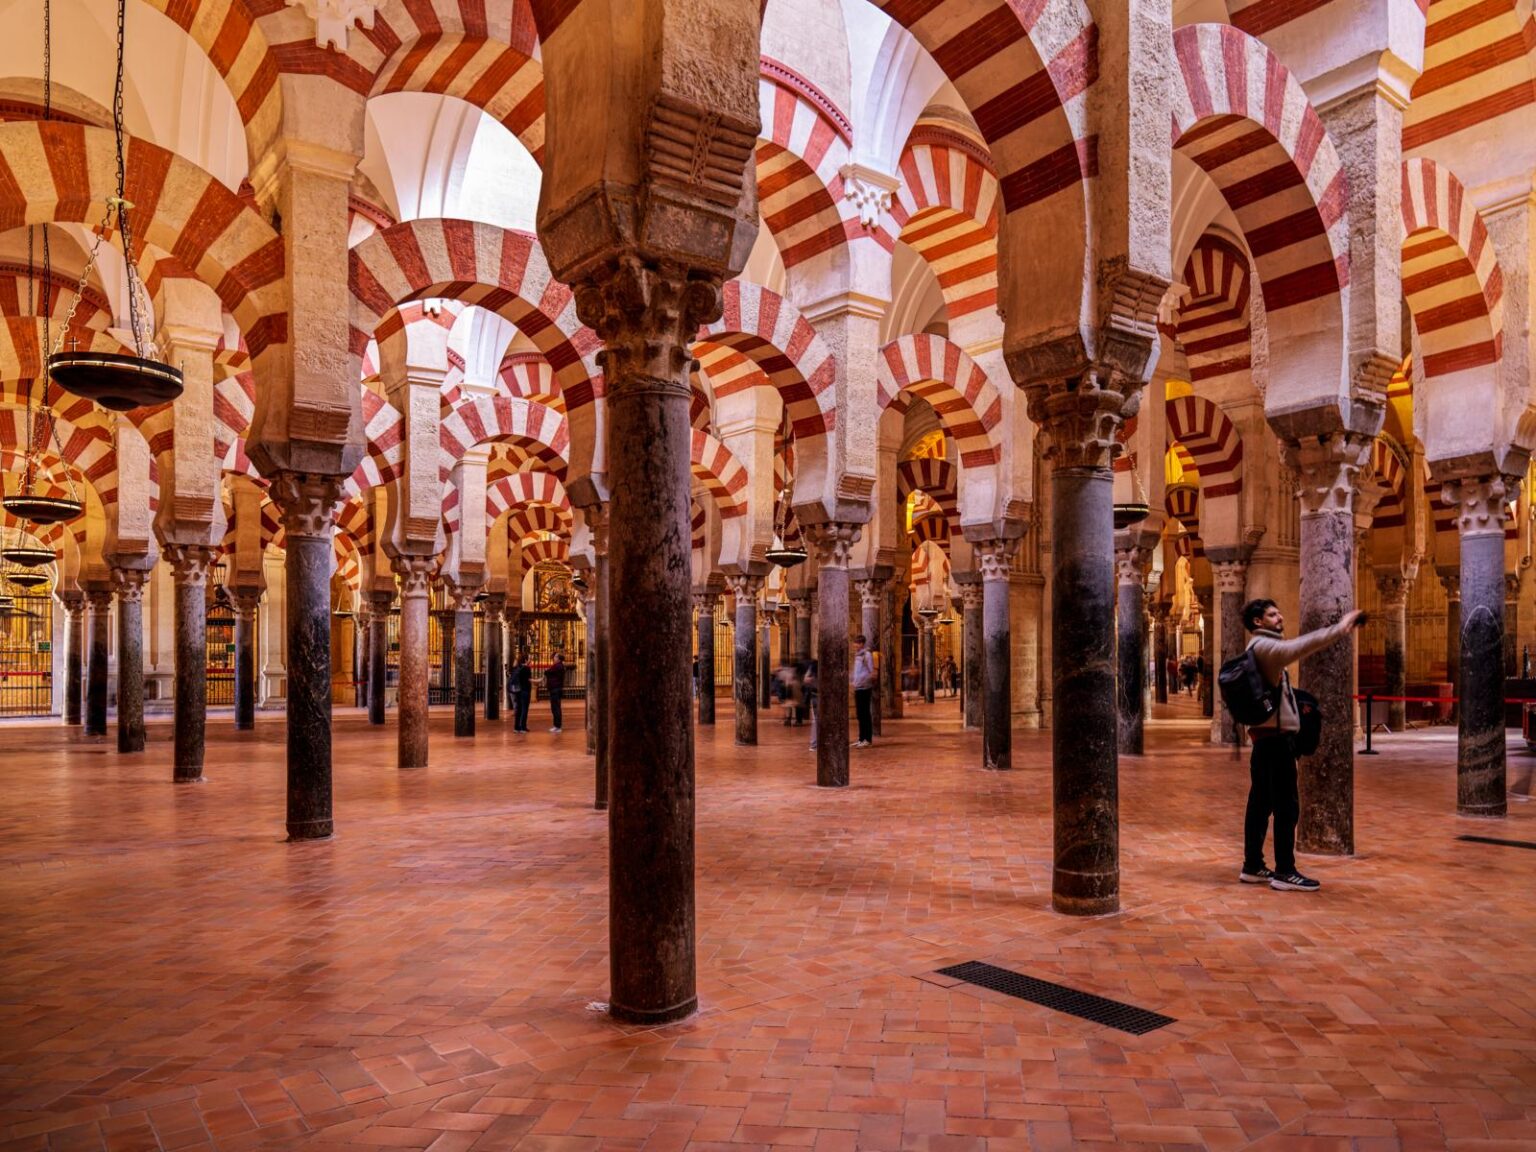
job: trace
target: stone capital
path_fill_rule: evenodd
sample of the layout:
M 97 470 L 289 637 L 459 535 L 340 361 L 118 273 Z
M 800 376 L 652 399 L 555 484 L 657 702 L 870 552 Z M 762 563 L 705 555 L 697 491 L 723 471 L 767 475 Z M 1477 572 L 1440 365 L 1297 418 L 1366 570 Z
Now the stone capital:
M 973 541 L 974 554 L 978 563 L 983 583 L 991 581 L 1007 581 L 1011 573 L 1012 562 L 1018 551 L 1020 540 L 1016 538 L 994 538 L 985 540 Z
M 1368 461 L 1374 436 L 1340 429 L 1298 441 L 1281 439 L 1281 452 L 1285 465 L 1294 471 L 1303 517 L 1330 514 L 1352 515 L 1357 491 L 1357 476 Z
M 887 580 L 877 578 L 855 579 L 855 589 L 859 592 L 861 608 L 878 608 L 881 604 L 887 585 Z
M 286 534 L 296 537 L 330 537 L 336 513 L 342 500 L 345 477 L 330 474 L 281 471 L 273 476 L 270 491 L 271 498 L 281 511 Z
M 388 615 L 394 603 L 395 594 L 393 590 L 376 590 L 368 596 L 374 614 L 382 617 Z
M 808 620 L 812 617 L 813 609 L 809 595 L 791 596 L 790 603 L 791 610 L 795 618 Z
M 693 591 L 692 596 L 693 609 L 702 614 L 709 615 L 713 614 L 720 600 L 720 593 L 713 591 Z
M 961 582 L 959 586 L 963 610 L 968 611 L 981 609 L 984 602 L 984 587 L 980 581 Z
M 740 603 L 742 600 L 755 601 L 758 594 L 764 585 L 765 577 L 749 573 L 742 573 L 726 573 L 725 578 L 727 587 Z
M 455 613 L 473 612 L 477 596 L 479 592 L 479 585 L 455 584 L 448 585 L 448 592 L 452 608 Z
M 1041 456 L 1057 468 L 1108 469 L 1121 448 L 1116 436 L 1122 426 L 1139 408 L 1142 381 L 1124 373 L 1104 368 L 1091 368 L 1081 374 L 1024 384 L 1028 416 L 1038 426 Z
M 868 231 L 878 227 L 883 214 L 890 211 L 894 196 L 900 185 L 899 177 L 856 163 L 843 165 L 839 172 L 843 182 L 844 197 L 855 206 L 862 226 Z
M 862 525 L 857 523 L 829 521 L 823 523 L 803 525 L 802 532 L 806 540 L 814 548 L 819 567 L 848 569 L 852 547 L 861 537 Z
M 1248 566 L 1246 562 L 1238 561 L 1213 561 L 1211 564 L 1215 589 L 1221 593 L 1236 593 L 1241 594 L 1246 591 L 1246 575 Z
M 1445 594 L 1448 603 L 1459 603 L 1460 599 L 1459 568 L 1437 568 L 1437 574 Z
M 88 590 L 85 594 L 89 610 L 97 615 L 108 611 L 112 603 L 114 594 L 111 589 L 93 588 Z
M 1399 568 L 1376 570 L 1375 581 L 1383 609 L 1392 611 L 1405 607 L 1415 574 Z
M 141 602 L 144 585 L 148 575 L 147 571 L 135 568 L 115 567 L 110 569 L 113 587 L 119 600 L 125 602 Z
M 64 611 L 71 616 L 82 611 L 86 603 L 86 593 L 76 590 L 55 590 L 55 596 Z
M 179 544 L 164 545 L 162 555 L 171 566 L 176 584 L 201 585 L 206 584 L 209 570 L 215 558 L 216 550 L 208 546 Z
M 1170 615 L 1172 606 L 1171 601 L 1160 599 L 1153 599 L 1148 602 L 1147 608 L 1154 621 L 1160 624 L 1164 623 Z
M 402 600 L 409 598 L 426 598 L 429 594 L 431 572 L 434 560 L 430 557 L 401 555 L 393 558 L 392 567 L 399 580 L 400 596 Z
M 1456 508 L 1456 523 L 1459 534 L 1464 537 L 1505 534 L 1506 505 L 1516 499 L 1522 478 L 1514 475 L 1492 474 L 1480 476 L 1452 479 L 1445 482 L 1442 488 L 1442 501 Z

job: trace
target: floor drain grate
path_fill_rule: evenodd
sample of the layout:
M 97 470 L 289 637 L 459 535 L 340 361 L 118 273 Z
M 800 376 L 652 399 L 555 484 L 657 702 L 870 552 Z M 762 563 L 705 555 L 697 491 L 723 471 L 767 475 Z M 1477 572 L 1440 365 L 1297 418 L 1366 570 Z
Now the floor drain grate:
M 1536 842 L 1505 839 L 1473 835 L 1461 835 L 1456 838 L 1461 841 L 1536 850 Z
M 940 975 L 944 975 L 1135 1035 L 1141 1035 L 1175 1022 L 1174 1018 L 981 962 L 971 961 L 938 970 Z

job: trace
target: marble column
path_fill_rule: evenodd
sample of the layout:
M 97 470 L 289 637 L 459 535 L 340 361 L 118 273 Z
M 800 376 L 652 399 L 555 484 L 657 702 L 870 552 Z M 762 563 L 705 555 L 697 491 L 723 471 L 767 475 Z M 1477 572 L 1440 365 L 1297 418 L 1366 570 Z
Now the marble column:
M 1461 610 L 1459 568 L 1439 568 L 1438 573 L 1446 598 L 1446 679 L 1450 686 L 1454 701 L 1451 707 L 1450 719 L 1456 719 L 1459 713 L 1460 679 L 1461 627 Z
M 758 662 L 759 708 L 765 711 L 772 708 L 772 680 L 773 672 L 771 655 L 773 609 L 766 604 L 759 622 Z
M 984 590 L 980 581 L 973 578 L 960 584 L 962 603 L 962 678 L 964 701 L 963 722 L 966 729 L 980 730 L 984 724 L 985 702 L 983 662 L 983 624 Z
M 1520 477 L 1494 475 L 1456 479 L 1444 485 L 1443 500 L 1456 507 L 1459 538 L 1460 632 L 1460 705 L 1458 720 L 1457 811 L 1460 816 L 1503 817 L 1507 812 L 1506 779 L 1506 739 L 1504 709 L 1505 505 L 1519 489 Z
M 483 618 L 485 691 L 484 698 L 484 719 L 489 720 L 499 720 L 501 711 L 501 703 L 505 689 L 504 641 L 503 614 L 507 600 L 504 595 L 492 594 L 484 601 Z
M 597 750 L 596 711 L 596 686 L 594 643 L 596 628 L 596 605 L 597 593 L 595 573 L 589 571 L 584 577 L 587 583 L 583 603 L 583 614 L 586 625 L 587 645 L 587 671 L 584 696 L 585 702 L 584 731 L 587 754 L 595 757 Z
M 903 716 L 904 702 L 900 684 L 902 655 L 898 622 L 897 582 L 890 579 L 885 587 L 881 616 L 882 638 L 882 651 L 885 655 L 880 668 L 882 701 L 881 714 L 899 718 Z
M 1167 670 L 1167 663 L 1169 650 L 1167 620 L 1171 606 L 1169 600 L 1155 600 L 1150 609 L 1153 622 L 1154 678 L 1154 701 L 1161 704 L 1167 704 L 1169 688 Z
M 1207 673 L 1201 678 L 1198 688 L 1202 717 L 1214 719 L 1214 699 L 1212 667 L 1215 657 L 1217 624 L 1215 612 L 1215 591 L 1213 586 L 1195 588 L 1196 598 L 1200 608 L 1203 626 L 1201 633 L 1201 657 Z
M 982 616 L 983 748 L 981 765 L 988 770 L 1011 770 L 1012 723 L 1010 581 L 1012 562 L 1019 545 L 1018 539 L 993 539 L 974 543 L 975 556 L 981 570 L 983 595 Z
M 856 589 L 860 598 L 862 631 L 877 668 L 876 688 L 871 694 L 872 733 L 877 736 L 881 734 L 882 707 L 880 682 L 886 657 L 886 650 L 883 645 L 882 606 L 885 600 L 886 579 L 876 577 L 856 580 Z
M 1140 755 L 1144 752 L 1145 646 L 1145 567 L 1148 550 L 1134 546 L 1121 537 L 1116 542 L 1115 560 L 1117 583 L 1117 674 L 1118 750 L 1120 754 Z
M 286 539 L 284 600 L 286 606 L 287 654 L 287 833 L 290 841 L 327 838 L 333 833 L 331 690 L 331 588 L 334 518 L 342 496 L 344 477 L 310 473 L 280 472 L 274 478 L 270 494 L 282 513 Z
M 111 571 L 117 598 L 118 648 L 117 740 L 119 753 L 136 753 L 144 750 L 146 739 L 143 709 L 143 632 L 142 595 L 148 572 L 136 569 L 114 567 Z
M 796 663 L 804 663 L 809 661 L 811 653 L 812 621 L 812 607 L 809 594 L 803 594 L 792 598 L 794 621 L 794 635 L 793 658 Z
M 400 617 L 397 698 L 398 747 L 397 761 L 400 770 L 427 767 L 429 755 L 429 627 L 431 557 L 402 555 L 394 558 L 393 566 L 399 582 Z
M 1242 608 L 1246 600 L 1247 561 L 1214 558 L 1214 550 L 1210 550 L 1214 580 L 1216 637 L 1214 641 L 1215 657 L 1211 667 L 1213 706 L 1215 677 L 1224 662 L 1242 653 L 1247 643 L 1247 635 L 1241 620 Z M 1215 707 L 1211 734 L 1213 741 L 1225 744 L 1236 744 L 1238 727 L 1226 707 Z
M 61 718 L 66 726 L 81 726 L 83 717 L 85 595 L 79 592 L 62 593 L 58 599 L 65 614 L 64 643 L 65 684 Z
M 440 687 L 445 697 L 451 702 L 453 698 L 452 687 L 455 682 L 455 648 L 456 618 L 452 608 L 448 607 L 434 612 L 429 607 L 428 618 L 437 615 L 440 626 L 440 643 L 438 677 Z M 443 599 L 446 604 L 451 601 L 451 593 L 446 593 Z M 428 632 L 428 646 L 430 651 L 430 626 Z M 430 672 L 428 698 L 430 703 Z
M 847 787 L 849 780 L 849 644 L 850 594 L 849 553 L 861 535 L 861 525 L 842 522 L 828 522 L 802 527 L 803 534 L 814 549 L 818 561 L 817 709 L 817 785 L 824 787 Z
M 919 650 L 920 696 L 924 703 L 933 704 L 935 696 L 935 623 L 933 618 L 927 615 L 919 617 Z
M 108 702 L 109 623 L 113 596 L 109 590 L 93 589 L 87 592 L 87 670 L 85 692 L 84 733 L 91 736 L 105 736 L 107 732 Z
M 1354 608 L 1355 589 L 1354 504 L 1357 475 L 1368 459 L 1373 437 L 1353 432 L 1333 432 L 1298 444 L 1281 442 L 1288 463 L 1297 471 L 1300 500 L 1300 620 L 1292 631 L 1297 635 L 1330 626 Z M 1322 714 L 1337 721 L 1324 724 L 1318 750 L 1299 761 L 1300 820 L 1297 833 L 1297 849 L 1314 854 L 1350 855 L 1354 853 L 1353 814 L 1354 726 L 1349 720 L 1359 713 L 1352 698 L 1355 679 L 1355 641 L 1351 637 L 1301 660 L 1299 684 L 1318 698 Z
M 1509 677 L 1520 677 L 1522 673 L 1518 618 L 1520 591 L 1523 574 L 1520 570 L 1505 573 L 1505 594 L 1503 656 L 1505 675 Z
M 386 723 L 388 631 L 388 623 L 395 596 L 389 592 L 375 592 L 370 595 L 371 609 L 369 627 L 368 720 L 370 725 L 381 726 Z
M 178 783 L 200 781 L 203 775 L 206 728 L 206 591 L 208 574 L 214 555 L 210 547 L 191 545 L 166 545 L 164 555 L 173 570 L 175 585 L 175 668 L 173 780 Z
M 697 613 L 698 708 L 698 724 L 703 725 L 714 725 L 716 718 L 714 673 L 715 659 L 715 614 L 720 594 L 711 591 L 692 593 L 693 606 Z
M 599 811 L 608 809 L 611 786 L 612 735 L 609 696 L 612 680 L 611 653 L 611 625 L 613 606 L 611 584 L 611 568 L 608 547 L 609 505 L 604 504 L 599 511 L 588 508 L 588 523 L 593 539 L 596 594 L 594 605 L 596 620 L 595 632 L 589 638 L 589 672 L 594 682 L 594 733 L 596 744 L 594 755 L 594 808 Z
M 735 742 L 739 745 L 757 745 L 758 678 L 757 597 L 763 583 L 763 576 L 749 574 L 731 573 L 726 576 L 726 581 L 735 598 L 733 682 L 733 695 L 735 722 Z
M 697 1006 L 695 936 L 694 735 L 688 723 L 692 688 L 689 651 L 691 434 L 690 347 L 702 322 L 720 313 L 720 282 L 695 271 L 686 278 L 653 265 L 623 261 L 576 288 L 578 314 L 605 339 L 601 361 L 607 384 L 609 507 L 607 553 L 614 596 L 608 629 L 609 835 L 610 1013 L 622 1021 L 658 1024 L 691 1014 Z M 701 620 L 712 629 L 712 598 L 701 605 Z M 701 680 L 713 647 L 701 653 Z
M 1406 691 L 1407 602 L 1416 572 L 1416 565 L 1407 565 L 1400 569 L 1381 570 L 1376 573 L 1376 582 L 1385 631 L 1384 658 L 1384 693 L 1390 697 L 1402 697 Z M 1387 725 L 1391 732 L 1403 732 L 1406 728 L 1406 703 L 1400 700 L 1387 700 Z
M 466 738 L 475 736 L 476 720 L 474 638 L 474 604 L 478 588 L 454 586 L 451 591 L 453 614 L 453 654 L 454 732 L 455 738 Z

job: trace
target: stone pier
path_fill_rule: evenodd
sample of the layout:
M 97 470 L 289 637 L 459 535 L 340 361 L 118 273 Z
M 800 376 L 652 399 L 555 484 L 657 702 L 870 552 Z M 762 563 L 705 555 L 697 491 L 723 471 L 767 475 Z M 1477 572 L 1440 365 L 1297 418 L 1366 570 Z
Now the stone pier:
M 982 577 L 983 601 L 982 611 L 983 767 L 989 770 L 1008 770 L 1012 768 L 1012 667 L 1009 572 L 1019 544 L 1018 538 L 1001 538 L 974 542 L 975 553 Z
M 451 591 L 453 631 L 452 635 L 454 722 L 454 734 L 456 738 L 469 738 L 475 736 L 476 722 L 476 672 L 474 656 L 474 605 L 477 589 L 473 587 L 454 586 Z
M 431 557 L 402 555 L 394 558 L 393 566 L 399 582 L 400 619 L 397 694 L 398 749 L 397 766 L 401 769 L 423 768 L 429 764 L 429 626 Z
M 1385 633 L 1384 656 L 1384 687 L 1387 697 L 1403 697 L 1406 692 L 1407 603 L 1416 573 L 1416 564 L 1376 572 L 1376 581 Z M 1388 729 L 1393 732 L 1406 731 L 1406 702 L 1389 698 L 1386 710 Z
M 111 571 L 117 599 L 118 648 L 117 740 L 119 753 L 135 753 L 144 751 L 146 740 L 143 710 L 143 633 L 142 594 L 148 571 L 114 566 Z
M 207 681 L 206 600 L 207 577 L 214 555 L 210 547 L 193 545 L 167 545 L 163 553 L 172 568 L 175 584 L 175 670 L 173 780 L 178 783 L 200 781 L 203 775 L 206 728 L 206 685 Z
M 756 746 L 758 738 L 758 665 L 757 596 L 763 584 L 763 576 L 754 574 L 732 573 L 726 576 L 727 584 L 735 599 L 733 681 L 733 694 L 735 725 L 735 742 L 739 745 Z
M 1117 586 L 1117 678 L 1118 750 L 1121 754 L 1140 755 L 1144 752 L 1144 702 L 1146 653 L 1145 634 L 1145 568 L 1149 550 L 1137 546 L 1134 532 L 1117 537 L 1115 555 Z
M 371 597 L 368 686 L 368 717 L 370 725 L 382 726 L 386 723 L 388 634 L 388 623 L 394 599 L 391 592 L 374 592 Z
M 978 578 L 974 574 L 960 583 L 962 603 L 962 646 L 963 724 L 966 729 L 979 730 L 983 727 L 985 704 L 983 661 L 983 613 L 984 589 Z
M 83 720 L 85 595 L 79 592 L 60 593 L 59 602 L 65 614 L 64 634 L 65 638 L 65 684 L 61 718 L 66 726 L 80 726 Z
M 84 732 L 90 736 L 106 736 L 108 728 L 108 681 L 110 613 L 113 596 L 110 590 L 93 588 L 87 591 L 87 614 L 86 625 L 87 661 L 85 695 Z
M 715 615 L 720 595 L 712 590 L 692 592 L 692 603 L 697 615 L 697 665 L 698 669 L 697 688 L 698 698 L 697 702 L 698 724 L 703 725 L 714 725 L 716 720 L 715 680 Z
M 801 527 L 818 560 L 817 713 L 817 785 L 824 787 L 846 787 L 849 782 L 849 648 L 850 592 L 849 553 L 862 532 L 859 524 L 830 522 Z

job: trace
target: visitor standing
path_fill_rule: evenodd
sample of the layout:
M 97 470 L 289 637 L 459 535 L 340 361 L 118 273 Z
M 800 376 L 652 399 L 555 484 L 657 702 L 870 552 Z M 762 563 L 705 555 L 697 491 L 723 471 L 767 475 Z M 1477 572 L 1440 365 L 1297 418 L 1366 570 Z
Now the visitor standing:
M 854 691 L 857 720 L 858 738 L 854 746 L 862 748 L 871 746 L 873 735 L 872 699 L 875 680 L 875 670 L 873 656 L 867 647 L 866 637 L 861 634 L 854 637 L 855 650 L 851 678 Z
M 552 719 L 551 732 L 559 734 L 562 730 L 562 706 L 566 675 L 566 669 L 562 653 L 556 652 L 550 665 L 545 671 L 545 688 L 550 700 Z
M 1318 891 L 1320 884 L 1296 871 L 1294 841 L 1299 812 L 1295 739 L 1301 728 L 1300 715 L 1287 670 L 1288 666 L 1343 639 L 1364 621 L 1364 614 L 1357 610 L 1347 613 L 1337 624 L 1288 640 L 1284 638 L 1284 617 L 1273 599 L 1255 599 L 1242 608 L 1242 623 L 1250 635 L 1248 647 L 1267 686 L 1279 696 L 1272 720 L 1248 729 L 1252 742 L 1250 766 L 1251 783 L 1244 823 L 1244 862 L 1239 879 L 1246 884 L 1268 883 L 1273 890 Z M 1273 816 L 1275 869 L 1264 867 L 1262 846 Z
M 514 715 L 514 732 L 527 734 L 528 730 L 527 724 L 532 688 L 532 678 L 531 669 L 528 664 L 526 652 L 519 651 L 508 675 L 508 684 Z

